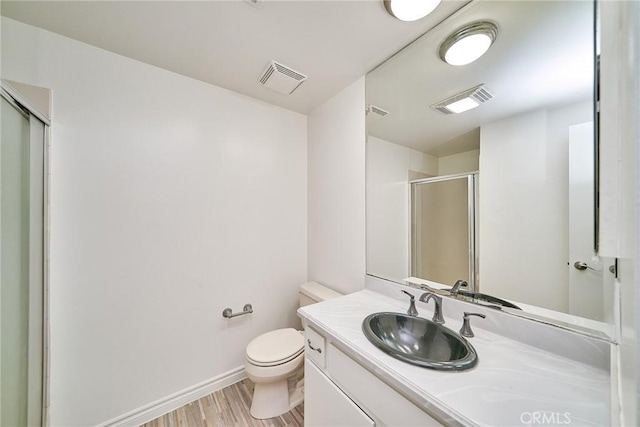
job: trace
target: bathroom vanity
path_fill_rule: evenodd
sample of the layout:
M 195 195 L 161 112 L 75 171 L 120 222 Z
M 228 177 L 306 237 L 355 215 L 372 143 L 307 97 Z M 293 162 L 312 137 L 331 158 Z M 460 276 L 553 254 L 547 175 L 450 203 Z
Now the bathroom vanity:
M 443 302 L 446 326 L 455 331 L 460 330 L 463 311 L 483 311 L 487 319 L 473 319 L 474 337 L 468 339 L 479 355 L 476 368 L 460 372 L 438 371 L 411 365 L 388 355 L 369 342 L 362 331 L 362 323 L 366 316 L 376 312 L 406 312 L 409 303 L 396 287 L 383 293 L 368 289 L 333 300 L 302 308 L 298 312 L 305 325 L 305 424 L 309 426 L 439 425 L 489 426 L 547 425 L 610 425 L 610 342 L 523 319 L 449 299 Z M 419 316 L 431 319 L 433 306 L 418 302 Z M 407 288 L 418 298 L 421 291 Z

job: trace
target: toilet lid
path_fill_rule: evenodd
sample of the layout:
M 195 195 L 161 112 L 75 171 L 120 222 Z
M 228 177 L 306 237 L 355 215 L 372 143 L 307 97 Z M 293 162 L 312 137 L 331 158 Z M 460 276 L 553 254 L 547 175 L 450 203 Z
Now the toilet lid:
M 247 358 L 259 365 L 274 364 L 282 363 L 300 354 L 304 349 L 304 337 L 300 332 L 292 328 L 287 328 L 268 332 L 257 337 L 251 341 L 247 347 L 246 352 Z

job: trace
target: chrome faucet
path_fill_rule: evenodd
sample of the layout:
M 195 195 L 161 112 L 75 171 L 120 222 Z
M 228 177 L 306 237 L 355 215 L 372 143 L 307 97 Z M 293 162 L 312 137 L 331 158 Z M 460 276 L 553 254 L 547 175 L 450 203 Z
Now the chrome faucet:
M 459 293 L 459 288 L 462 287 L 467 287 L 468 285 L 468 283 L 466 281 L 462 280 L 457 280 L 454 285 L 450 290 L 450 294 L 454 295 Z
M 442 313 L 442 298 L 431 292 L 427 292 L 422 294 L 419 300 L 422 302 L 428 303 L 433 298 L 435 305 L 432 321 L 439 324 L 444 324 L 445 322 Z
M 404 290 L 401 291 L 410 297 L 410 306 L 407 312 L 408 315 L 414 317 L 418 316 L 418 312 L 415 305 L 415 296 L 408 292 Z
M 460 332 L 460 334 L 465 337 L 474 337 L 474 334 L 471 328 L 470 323 L 470 316 L 476 316 L 480 317 L 484 319 L 487 316 L 483 315 L 485 314 L 464 312 L 462 329 L 461 327 Z

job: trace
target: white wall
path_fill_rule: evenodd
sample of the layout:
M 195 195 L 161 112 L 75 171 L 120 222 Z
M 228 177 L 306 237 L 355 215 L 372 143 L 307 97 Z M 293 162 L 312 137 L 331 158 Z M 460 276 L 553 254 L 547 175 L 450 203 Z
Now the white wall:
M 469 172 L 474 172 L 479 170 L 479 150 L 473 150 L 465 152 L 438 158 L 438 168 L 439 172 L 438 175 L 448 175 Z
M 569 126 L 591 120 L 592 115 L 589 101 L 550 110 L 540 110 L 486 124 L 481 129 L 479 195 L 479 234 L 480 285 L 483 292 L 541 307 L 564 312 L 568 311 L 568 146 Z
M 2 77 L 53 89 L 51 275 L 51 425 L 96 425 L 240 366 L 247 342 L 263 331 L 296 324 L 297 288 L 307 277 L 307 124 L 304 116 L 13 21 L 2 18 Z M 247 301 L 254 305 L 255 314 L 230 321 L 220 315 L 225 306 L 238 312 Z M 361 195 L 348 192 L 343 200 L 364 205 Z M 356 175 L 351 157 L 344 157 L 343 168 Z M 361 268 L 351 257 L 343 260 L 345 268 Z M 349 221 L 344 229 L 360 231 L 365 228 Z M 365 189 L 362 182 L 352 182 L 352 187 Z M 342 214 L 342 206 L 333 207 L 337 216 Z M 355 248 L 364 258 L 364 246 Z
M 410 223 L 409 204 L 410 204 L 408 182 L 410 178 L 410 172 L 418 172 L 431 176 L 438 175 L 438 159 L 418 151 L 374 137 L 369 135 L 366 148 L 367 224 L 367 272 L 378 277 L 401 282 L 409 276 Z
M 311 112 L 308 117 L 308 272 L 309 278 L 343 293 L 353 292 L 364 288 L 365 266 L 365 142 L 366 138 L 364 106 L 365 102 L 364 77 L 359 80 Z

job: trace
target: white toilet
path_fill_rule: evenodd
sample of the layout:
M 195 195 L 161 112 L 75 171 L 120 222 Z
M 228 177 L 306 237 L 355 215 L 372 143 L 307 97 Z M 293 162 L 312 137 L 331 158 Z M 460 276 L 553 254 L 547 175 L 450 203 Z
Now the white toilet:
M 255 387 L 250 412 L 253 417 L 259 419 L 265 419 L 275 417 L 287 412 L 303 401 L 302 380 L 304 353 L 304 337 L 302 332 L 292 328 L 284 328 L 265 333 L 252 340 L 246 348 L 245 367 L 248 378 L 255 383 Z M 300 286 L 299 293 L 299 303 L 300 307 L 340 296 L 340 294 L 315 282 L 309 282 Z

